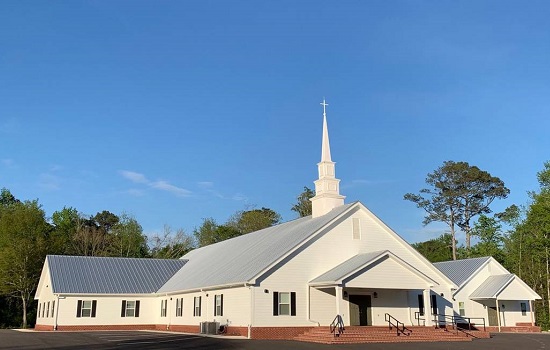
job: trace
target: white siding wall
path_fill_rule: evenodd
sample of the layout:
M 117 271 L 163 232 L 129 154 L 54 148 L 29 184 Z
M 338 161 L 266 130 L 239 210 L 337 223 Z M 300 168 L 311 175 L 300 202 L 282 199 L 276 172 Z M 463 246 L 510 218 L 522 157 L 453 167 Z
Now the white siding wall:
M 480 317 L 485 319 L 486 325 L 489 325 L 487 307 L 496 307 L 495 300 L 481 301 L 474 301 L 469 299 L 469 295 L 478 288 L 480 284 L 484 282 L 489 276 L 510 273 L 499 264 L 491 260 L 488 264 L 465 285 L 455 296 L 455 300 L 454 304 L 457 315 L 459 311 L 459 302 L 464 302 L 465 308 L 465 316 L 470 317 Z M 526 300 L 499 300 L 501 322 L 501 326 L 515 326 L 517 322 L 524 323 L 531 323 L 531 317 L 529 311 L 529 302 Z M 520 302 L 525 302 L 527 307 L 526 315 L 521 315 Z M 506 293 L 500 297 L 506 298 Z M 474 319 L 472 322 L 476 322 Z
M 155 324 L 157 316 L 160 312 L 160 306 L 157 298 L 146 295 L 136 296 L 69 296 L 59 298 L 59 309 L 58 326 L 69 325 L 126 325 L 149 324 Z M 97 300 L 96 317 L 77 317 L 77 306 L 78 300 Z M 139 317 L 121 317 L 122 304 L 122 300 L 140 300 L 140 313 Z
M 50 273 L 48 268 L 44 268 L 42 272 L 41 279 L 41 284 L 39 287 L 39 292 L 38 307 L 37 318 L 36 323 L 40 325 L 54 325 L 55 320 L 55 316 L 57 305 L 53 305 L 53 301 L 57 304 L 56 296 L 52 293 Z M 49 301 L 49 313 L 44 312 L 44 316 L 42 316 L 42 309 L 45 307 L 42 305 L 48 306 Z
M 237 288 L 229 288 L 217 290 L 210 290 L 206 292 L 200 292 L 172 295 L 169 297 L 167 314 L 166 318 L 159 318 L 159 323 L 163 324 L 184 325 L 198 325 L 202 322 L 207 321 L 216 321 L 226 325 L 229 321 L 229 326 L 247 326 L 250 322 L 250 289 L 246 287 L 239 287 Z M 214 296 L 217 294 L 223 294 L 223 316 L 214 316 Z M 193 316 L 194 298 L 201 295 L 201 316 Z M 183 298 L 183 313 L 181 317 L 176 317 L 176 298 Z M 165 299 L 165 297 L 161 297 L 158 302 L 158 312 L 160 316 L 160 299 Z
M 255 298 L 256 302 L 253 326 L 307 326 L 315 324 L 307 320 L 307 294 L 309 281 L 357 254 L 388 249 L 428 276 L 443 285 L 439 288 L 445 290 L 450 296 L 449 287 L 440 276 L 431 269 L 426 261 L 418 257 L 411 251 L 411 247 L 401 242 L 386 231 L 366 213 L 359 210 L 339 223 L 310 246 L 299 253 L 292 259 L 261 282 L 260 286 L 256 291 Z M 326 293 L 312 292 L 311 303 L 312 312 L 311 319 L 325 325 L 333 319 L 336 314 L 335 310 L 325 304 L 330 299 Z M 273 291 L 282 292 L 296 292 L 297 316 L 273 316 Z M 353 239 L 352 218 L 359 218 L 361 225 L 361 240 Z M 269 293 L 264 293 L 264 289 L 268 289 Z

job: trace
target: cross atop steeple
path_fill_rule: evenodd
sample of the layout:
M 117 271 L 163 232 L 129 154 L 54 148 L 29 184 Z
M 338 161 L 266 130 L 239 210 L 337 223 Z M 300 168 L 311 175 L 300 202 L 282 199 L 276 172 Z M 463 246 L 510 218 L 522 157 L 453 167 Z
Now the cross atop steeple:
M 325 214 L 334 208 L 344 204 L 344 196 L 340 195 L 339 190 L 339 184 L 340 180 L 335 178 L 335 164 L 331 159 L 331 155 L 327 123 L 326 110 L 326 106 L 328 106 L 324 98 L 322 103 L 320 103 L 323 107 L 323 119 L 322 142 L 321 161 L 317 164 L 318 168 L 319 176 L 318 180 L 314 181 L 315 185 L 315 196 L 311 198 L 312 206 L 312 217 L 317 217 Z
M 320 103 L 323 107 L 323 115 L 326 116 L 326 106 L 328 106 L 327 102 L 326 104 L 325 98 L 323 98 L 323 102 L 321 103 Z

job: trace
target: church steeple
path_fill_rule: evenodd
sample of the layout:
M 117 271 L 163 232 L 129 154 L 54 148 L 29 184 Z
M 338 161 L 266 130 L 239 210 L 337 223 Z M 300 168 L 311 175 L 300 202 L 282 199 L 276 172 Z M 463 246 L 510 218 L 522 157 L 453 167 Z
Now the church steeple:
M 311 199 L 312 203 L 312 217 L 314 218 L 325 214 L 334 208 L 344 204 L 344 196 L 340 195 L 339 190 L 339 184 L 340 180 L 335 178 L 335 164 L 331 159 L 330 148 L 326 115 L 326 106 L 329 106 L 323 98 L 322 107 L 323 105 L 323 127 L 322 144 L 321 161 L 318 165 L 319 179 L 315 181 L 315 191 L 316 195 Z

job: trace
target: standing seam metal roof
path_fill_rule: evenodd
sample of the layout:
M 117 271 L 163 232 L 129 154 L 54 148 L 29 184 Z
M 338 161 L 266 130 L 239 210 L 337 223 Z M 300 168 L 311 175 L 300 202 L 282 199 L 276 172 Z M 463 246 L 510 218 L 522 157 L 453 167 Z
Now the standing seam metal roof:
M 189 259 L 188 263 L 179 271 L 160 289 L 158 293 L 197 289 L 225 285 L 247 283 L 256 276 L 304 241 L 313 235 L 324 226 L 345 212 L 358 202 L 354 202 L 334 209 L 325 215 L 315 218 L 309 216 L 254 232 L 194 250 L 185 255 L 182 259 Z
M 508 285 L 516 276 L 512 274 L 504 274 L 502 275 L 496 275 L 490 276 L 470 295 L 470 299 L 489 299 L 496 298 L 502 289 Z
M 313 284 L 318 283 L 335 283 L 339 281 L 343 278 L 347 276 L 351 273 L 373 261 L 389 252 L 388 250 L 383 251 L 378 251 L 356 255 L 333 268 L 309 282 Z
M 46 259 L 49 267 L 53 293 L 79 293 L 102 294 L 133 294 L 154 293 L 171 277 L 186 264 L 187 260 L 177 259 L 154 259 L 132 258 L 97 257 L 48 255 Z
M 432 264 L 441 271 L 445 275 L 455 283 L 459 287 L 471 276 L 484 264 L 491 258 L 489 257 L 481 257 L 479 258 L 475 258 L 441 262 L 436 263 Z

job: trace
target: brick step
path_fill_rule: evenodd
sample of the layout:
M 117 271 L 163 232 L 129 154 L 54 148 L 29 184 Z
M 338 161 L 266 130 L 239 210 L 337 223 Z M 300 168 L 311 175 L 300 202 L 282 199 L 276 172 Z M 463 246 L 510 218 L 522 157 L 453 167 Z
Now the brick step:
M 413 332 L 408 335 L 397 335 L 395 329 L 390 330 L 388 327 L 362 327 L 353 326 L 346 327 L 344 332 L 339 337 L 335 337 L 330 331 L 330 327 L 317 327 L 295 338 L 295 340 L 307 342 L 330 344 L 365 343 L 425 342 L 450 341 L 470 341 L 474 338 L 490 338 L 489 332 L 480 332 L 476 331 L 455 333 L 454 331 L 440 328 L 424 327 L 407 327 Z

